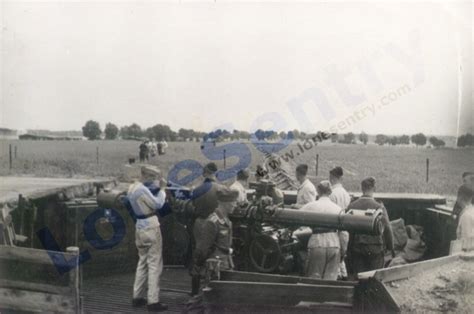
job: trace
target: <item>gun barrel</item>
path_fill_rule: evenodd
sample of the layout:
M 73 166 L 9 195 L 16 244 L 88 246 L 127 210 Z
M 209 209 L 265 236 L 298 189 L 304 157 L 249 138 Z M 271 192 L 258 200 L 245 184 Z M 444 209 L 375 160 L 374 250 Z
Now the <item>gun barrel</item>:
M 305 226 L 331 229 L 344 230 L 352 232 L 375 235 L 380 235 L 383 231 L 383 225 L 381 219 L 381 212 L 377 211 L 370 215 L 364 215 L 347 213 L 335 214 L 321 213 L 310 211 L 298 210 L 282 208 L 277 208 L 269 215 L 263 215 L 263 221 L 271 223 L 277 223 L 287 225 Z
M 121 197 L 125 195 L 127 191 L 117 190 L 108 190 L 106 191 L 102 191 L 98 193 L 97 197 L 97 201 L 98 207 L 103 208 L 119 208 L 123 207 L 123 204 L 121 200 Z

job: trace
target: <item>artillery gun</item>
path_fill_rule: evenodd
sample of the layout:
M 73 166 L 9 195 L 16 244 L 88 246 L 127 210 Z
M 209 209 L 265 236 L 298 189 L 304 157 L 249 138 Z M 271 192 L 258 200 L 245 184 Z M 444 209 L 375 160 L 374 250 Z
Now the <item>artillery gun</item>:
M 255 191 L 247 203 L 237 205 L 230 217 L 233 223 L 233 236 L 234 258 L 236 269 L 256 271 L 266 273 L 286 273 L 297 271 L 296 266 L 297 252 L 306 249 L 306 241 L 312 232 L 311 228 L 326 228 L 332 230 L 346 230 L 351 232 L 377 235 L 383 233 L 383 226 L 381 220 L 381 211 L 375 209 L 371 211 L 352 211 L 338 215 L 285 208 L 282 202 L 282 198 L 278 194 L 274 183 L 267 180 L 262 180 L 250 183 L 250 188 Z M 194 214 L 194 207 L 192 203 L 192 194 L 187 188 L 168 187 L 167 190 L 172 200 L 167 204 L 165 213 L 172 212 L 183 225 L 188 225 L 187 232 L 192 232 L 189 222 Z M 124 192 L 111 190 L 99 193 L 97 199 L 99 207 L 106 208 L 116 208 L 123 205 Z
M 262 180 L 258 182 L 251 182 L 249 187 L 255 190 L 253 198 L 248 205 L 236 208 L 230 217 L 233 222 L 234 235 L 233 244 L 236 253 L 235 260 L 238 269 L 245 270 L 255 270 L 259 272 L 269 273 L 273 272 L 288 273 L 295 270 L 296 253 L 300 250 L 306 250 L 306 241 L 312 233 L 311 228 L 326 228 L 332 230 L 347 230 L 351 232 L 378 235 L 383 232 L 383 225 L 381 221 L 381 210 L 363 211 L 351 211 L 346 214 L 342 213 L 337 215 L 285 208 L 282 203 L 275 204 L 275 186 L 271 181 Z

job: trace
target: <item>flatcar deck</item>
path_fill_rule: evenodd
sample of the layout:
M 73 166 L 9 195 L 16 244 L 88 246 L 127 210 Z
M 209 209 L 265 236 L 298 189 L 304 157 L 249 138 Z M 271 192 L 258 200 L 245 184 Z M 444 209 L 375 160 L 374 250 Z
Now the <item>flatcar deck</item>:
M 84 279 L 83 286 L 81 293 L 83 301 L 83 309 L 84 313 L 147 313 L 146 307 L 134 308 L 131 305 L 134 273 L 122 274 L 98 277 L 88 279 Z M 168 313 L 173 313 L 182 312 L 186 303 L 189 299 L 190 283 L 190 277 L 186 268 L 180 267 L 165 267 L 161 277 L 161 282 L 160 301 L 168 305 Z

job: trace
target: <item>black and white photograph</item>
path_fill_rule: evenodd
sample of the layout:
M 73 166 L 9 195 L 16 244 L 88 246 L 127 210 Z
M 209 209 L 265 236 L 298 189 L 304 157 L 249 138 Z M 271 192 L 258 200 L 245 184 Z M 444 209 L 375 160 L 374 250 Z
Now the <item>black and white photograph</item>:
M 266 313 L 474 313 L 474 3 L 470 0 L 262 1 L 197 0 L 0 0 L 0 313 L 181 313 L 185 314 Z

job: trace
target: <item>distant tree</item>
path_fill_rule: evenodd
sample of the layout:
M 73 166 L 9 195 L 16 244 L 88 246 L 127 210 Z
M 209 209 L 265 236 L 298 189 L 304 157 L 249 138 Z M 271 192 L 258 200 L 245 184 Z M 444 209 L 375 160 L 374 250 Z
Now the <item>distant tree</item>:
M 157 124 L 146 130 L 146 133 L 149 138 L 153 138 L 159 141 L 176 141 L 178 135 L 179 134 L 171 130 L 169 126 L 161 124 Z
M 351 132 L 344 134 L 343 143 L 350 144 L 354 144 L 355 142 L 355 134 Z
M 288 131 L 287 134 L 287 139 L 292 140 L 296 139 L 295 138 L 294 133 L 293 131 Z
M 363 143 L 365 146 L 368 142 L 368 136 L 365 132 L 361 132 L 359 135 L 359 141 Z
M 457 146 L 459 147 L 463 147 L 474 146 L 474 137 L 472 134 L 468 133 L 467 134 L 460 136 L 457 140 Z
M 100 139 L 100 136 L 102 132 L 99 123 L 95 121 L 91 120 L 90 120 L 86 122 L 86 123 L 82 128 L 83 136 L 89 139 L 89 140 L 93 140 Z
M 411 142 L 417 145 L 418 146 L 423 146 L 427 143 L 427 139 L 425 135 L 422 133 L 418 133 L 411 136 Z
M 431 136 L 429 139 L 430 144 L 434 147 L 437 148 L 445 146 L 445 142 L 443 140 L 436 138 L 438 137 Z
M 400 136 L 398 140 L 399 144 L 409 145 L 410 143 L 410 137 L 407 135 L 404 135 Z
M 113 140 L 117 138 L 119 131 L 118 127 L 115 124 L 111 123 L 107 123 L 104 130 L 105 135 L 105 139 Z
M 300 131 L 299 131 L 295 129 L 295 130 L 292 131 L 293 137 L 295 139 L 299 139 L 301 138 L 301 134 Z
M 178 136 L 184 140 L 185 141 L 186 141 L 195 137 L 195 131 L 191 129 L 186 129 L 182 128 L 178 130 Z
M 339 139 L 339 135 L 335 133 L 331 134 L 331 142 L 333 143 L 337 143 Z
M 386 135 L 381 134 L 377 134 L 375 139 L 375 143 L 379 145 L 383 145 L 387 143 L 389 139 Z
M 129 126 L 125 126 L 120 129 L 120 136 L 123 138 L 140 138 L 144 136 L 144 135 L 148 135 L 147 132 L 143 132 L 141 128 L 138 124 L 134 123 Z
M 263 129 L 258 129 L 258 130 L 254 132 L 254 134 L 256 138 L 256 139 L 260 141 L 265 139 L 265 131 L 261 130 Z
M 271 140 L 278 140 L 280 138 L 279 133 L 275 132 L 276 131 L 271 131 L 271 133 L 269 133 L 269 136 L 267 138 Z
M 399 144 L 399 138 L 397 136 L 393 136 L 388 138 L 388 143 L 391 145 L 395 145 Z
M 142 130 L 140 126 L 138 124 L 134 123 L 133 124 L 129 126 L 129 135 L 133 137 L 142 137 L 144 135 Z
M 251 137 L 249 132 L 245 131 L 239 131 L 239 139 L 249 140 L 250 138 Z
M 283 131 L 282 130 L 279 134 L 279 137 L 284 140 L 285 139 L 287 139 L 287 133 Z

